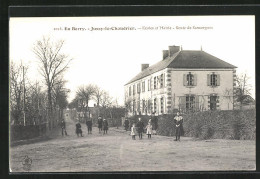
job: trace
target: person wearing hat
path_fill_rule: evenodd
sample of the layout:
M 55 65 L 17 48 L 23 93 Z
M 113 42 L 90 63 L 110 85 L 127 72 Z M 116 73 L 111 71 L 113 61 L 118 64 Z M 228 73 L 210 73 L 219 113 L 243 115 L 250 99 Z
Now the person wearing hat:
M 100 115 L 98 118 L 98 123 L 99 133 L 101 133 L 102 129 L 102 125 L 103 121 Z
M 129 120 L 126 118 L 124 122 L 124 126 L 126 131 L 128 130 L 129 126 Z
M 77 118 L 76 129 L 76 133 L 79 138 L 79 133 L 81 136 L 82 137 L 83 137 L 81 127 L 81 125 L 78 119 Z
M 62 135 L 63 136 L 64 134 L 64 132 L 67 137 L 66 126 L 64 119 L 62 119 L 61 123 Z
M 137 119 L 139 120 L 136 125 L 138 134 L 139 135 L 139 139 L 142 139 L 142 134 L 144 130 L 144 126 L 143 122 L 142 122 L 140 117 Z
M 176 128 L 176 137 L 175 141 L 179 141 L 177 140 L 181 141 L 180 140 L 181 133 L 184 133 L 183 128 L 183 117 L 179 115 L 181 114 L 178 112 L 177 113 L 177 114 L 174 118 L 175 128 L 176 126 L 175 130 Z
M 153 127 L 152 131 L 153 129 L 153 134 L 156 134 L 156 131 L 158 127 L 158 119 L 156 115 L 155 117 L 156 111 L 152 113 L 151 122 L 151 123 Z
M 88 134 L 92 134 L 92 119 L 90 118 L 89 117 L 86 121 L 87 128 L 88 130 Z
M 108 123 L 106 119 L 104 119 L 102 124 L 103 128 L 103 132 L 104 130 L 103 134 L 107 134 L 108 127 Z

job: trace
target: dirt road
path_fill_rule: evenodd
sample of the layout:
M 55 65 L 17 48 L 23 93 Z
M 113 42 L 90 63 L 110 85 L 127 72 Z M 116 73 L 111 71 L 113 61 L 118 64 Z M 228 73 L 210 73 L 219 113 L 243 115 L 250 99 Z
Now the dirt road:
M 77 137 L 75 134 L 75 126 L 74 122 L 69 120 L 67 123 L 67 130 L 70 136 L 62 137 L 60 133 L 56 134 L 52 139 L 31 144 L 14 146 L 10 148 L 10 167 L 13 172 L 28 172 L 23 167 L 25 163 L 23 158 L 27 155 L 32 160 L 28 170 L 32 172 L 80 172 L 103 171 L 193 171 L 216 170 L 255 170 L 255 141 L 219 140 L 198 140 L 186 137 L 181 138 L 181 142 L 173 141 L 172 137 L 153 135 L 150 141 L 145 134 L 143 140 L 132 140 L 130 134 L 122 129 L 110 128 L 107 135 L 98 134 L 98 129 L 94 127 L 92 135 L 88 135 L 86 126 L 82 124 L 83 127 L 84 137 Z

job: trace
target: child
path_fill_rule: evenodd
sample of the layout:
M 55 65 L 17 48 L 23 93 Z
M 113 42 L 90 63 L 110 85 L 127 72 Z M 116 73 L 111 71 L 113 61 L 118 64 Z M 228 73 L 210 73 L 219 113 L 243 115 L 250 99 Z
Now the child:
M 146 127 L 147 131 L 148 139 L 150 138 L 151 139 L 152 130 L 152 126 L 150 121 L 149 121 L 147 126 Z
M 135 140 L 136 130 L 135 124 L 133 124 L 131 128 L 131 135 L 133 140 Z
M 81 124 L 79 122 L 79 120 L 76 125 L 76 133 L 79 138 L 79 133 L 81 136 L 82 137 L 83 137 L 81 128 Z
M 103 122 L 102 127 L 103 125 L 103 132 L 104 130 L 103 134 L 107 134 L 108 127 L 108 123 L 106 119 L 104 119 Z

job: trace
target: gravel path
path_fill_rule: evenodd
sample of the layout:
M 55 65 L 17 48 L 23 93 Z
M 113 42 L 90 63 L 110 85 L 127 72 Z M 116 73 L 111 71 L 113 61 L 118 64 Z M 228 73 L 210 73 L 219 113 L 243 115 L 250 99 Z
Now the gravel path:
M 29 171 L 32 172 L 74 172 L 111 171 L 188 171 L 223 170 L 255 170 L 255 141 L 243 140 L 245 141 L 215 139 L 217 140 L 198 140 L 186 137 L 181 138 L 181 142 L 173 141 L 172 137 L 154 135 L 148 140 L 145 134 L 143 140 L 132 140 L 129 133 L 120 128 L 110 128 L 107 135 L 98 134 L 98 129 L 94 126 L 92 135 L 86 135 L 87 130 L 86 125 L 82 124 L 84 137 L 77 137 L 75 133 L 75 126 L 74 122 L 69 120 L 67 123 L 67 130 L 70 136 L 62 137 L 60 133 L 55 133 L 51 140 L 42 141 L 35 143 L 14 146 L 10 148 L 10 167 L 12 172 L 27 172 L 28 169 L 23 168 L 24 158 L 27 155 L 32 161 Z

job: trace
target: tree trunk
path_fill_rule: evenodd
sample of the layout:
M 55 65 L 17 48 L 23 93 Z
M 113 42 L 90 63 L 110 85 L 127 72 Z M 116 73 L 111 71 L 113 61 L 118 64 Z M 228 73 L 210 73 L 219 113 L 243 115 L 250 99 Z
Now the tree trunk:
M 48 122 L 51 130 L 53 127 L 53 116 L 52 101 L 51 92 L 51 88 L 49 85 L 48 90 L 48 107 L 49 111 L 48 116 L 49 121 Z

